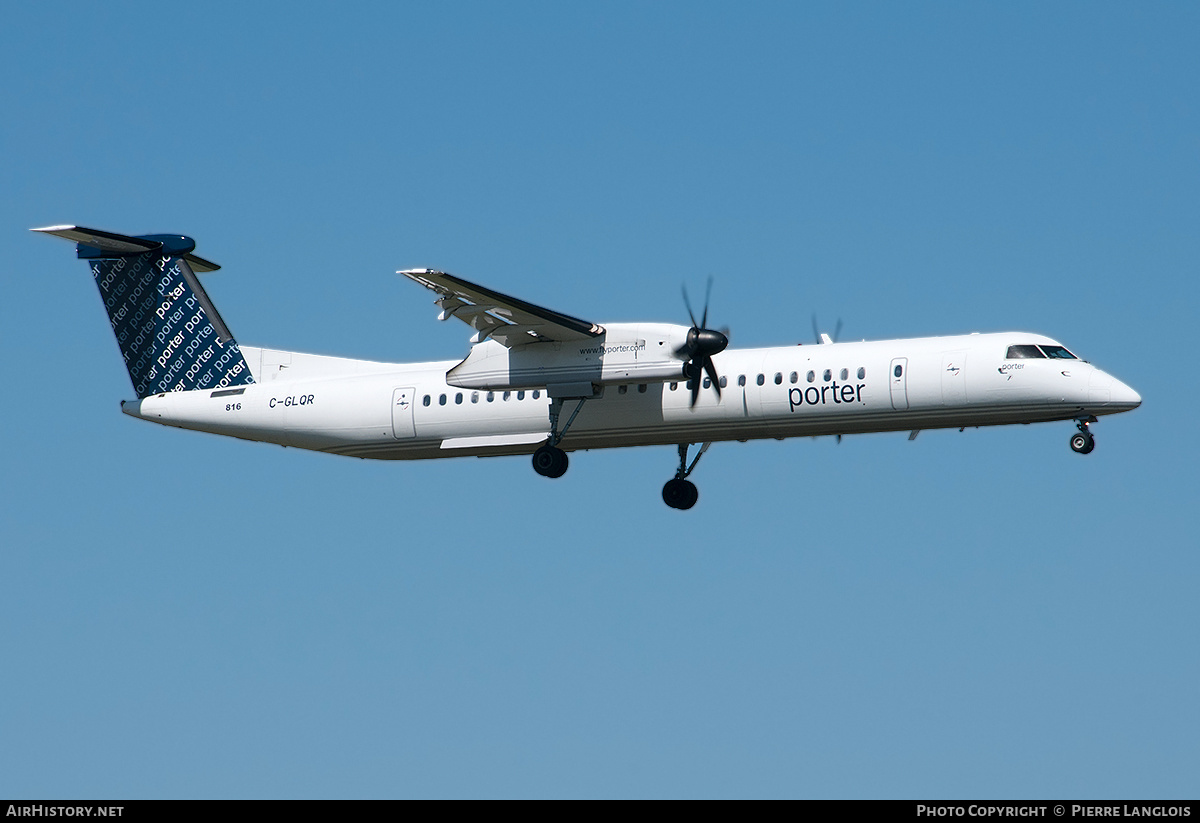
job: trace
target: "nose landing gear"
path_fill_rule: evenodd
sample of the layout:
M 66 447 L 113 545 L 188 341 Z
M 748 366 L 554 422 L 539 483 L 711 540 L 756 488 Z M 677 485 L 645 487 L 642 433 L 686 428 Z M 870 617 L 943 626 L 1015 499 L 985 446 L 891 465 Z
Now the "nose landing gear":
M 1089 424 L 1096 421 L 1095 417 L 1076 420 L 1079 431 L 1070 437 L 1070 447 L 1076 452 L 1082 454 L 1088 454 L 1093 451 L 1095 445 L 1094 438 L 1088 428 Z

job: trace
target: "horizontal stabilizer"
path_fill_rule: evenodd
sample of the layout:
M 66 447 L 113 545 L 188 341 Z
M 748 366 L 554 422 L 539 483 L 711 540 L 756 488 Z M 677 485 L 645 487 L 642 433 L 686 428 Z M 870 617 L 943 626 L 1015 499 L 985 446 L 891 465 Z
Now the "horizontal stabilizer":
M 54 235 L 78 243 L 78 258 L 91 259 L 136 255 L 163 250 L 164 254 L 178 255 L 184 258 L 195 272 L 206 272 L 218 270 L 220 266 L 191 253 L 196 244 L 189 238 L 176 235 L 151 235 L 134 237 L 83 227 L 66 225 L 31 229 L 38 232 Z

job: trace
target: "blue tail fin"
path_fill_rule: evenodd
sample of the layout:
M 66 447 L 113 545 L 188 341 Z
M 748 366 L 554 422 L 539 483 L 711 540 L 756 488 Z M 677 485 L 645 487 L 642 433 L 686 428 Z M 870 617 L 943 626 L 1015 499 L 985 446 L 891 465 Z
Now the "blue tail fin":
M 193 254 L 195 243 L 191 238 L 174 235 L 127 236 L 74 226 L 54 226 L 35 230 L 77 242 L 77 257 L 88 260 L 139 400 L 157 393 L 237 386 L 255 382 L 239 348 L 193 271 L 212 271 L 220 267 Z

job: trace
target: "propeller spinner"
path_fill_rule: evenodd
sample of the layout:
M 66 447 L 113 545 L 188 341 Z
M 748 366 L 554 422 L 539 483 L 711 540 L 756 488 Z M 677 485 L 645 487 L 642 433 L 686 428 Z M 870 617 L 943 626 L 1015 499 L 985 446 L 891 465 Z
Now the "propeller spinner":
M 707 374 L 718 397 L 722 394 L 719 377 L 711 358 L 725 349 L 728 345 L 728 329 L 715 330 L 706 328 L 709 299 L 711 294 L 712 280 L 710 275 L 707 285 L 705 302 L 701 320 L 697 323 L 687 294 L 686 285 L 681 292 L 693 326 L 688 331 L 685 343 L 675 350 L 675 356 L 685 359 L 684 373 L 690 379 L 691 393 L 690 407 L 695 407 L 700 392 L 702 375 Z

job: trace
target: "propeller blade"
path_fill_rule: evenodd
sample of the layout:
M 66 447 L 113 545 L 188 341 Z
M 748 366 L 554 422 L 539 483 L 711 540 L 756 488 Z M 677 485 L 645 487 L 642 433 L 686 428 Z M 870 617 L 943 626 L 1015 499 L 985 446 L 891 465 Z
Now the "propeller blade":
M 697 402 L 701 387 L 700 382 L 700 377 L 698 376 L 691 379 L 690 383 L 691 389 L 691 396 L 689 408 L 694 408 Z
M 686 360 L 692 360 L 695 356 L 698 331 L 694 326 L 688 332 L 684 343 L 675 349 L 676 356 Z
M 707 328 L 707 315 L 713 282 L 713 278 L 711 274 L 707 279 L 706 294 L 704 308 L 700 326 L 702 328 Z
M 700 328 L 696 322 L 688 297 L 686 289 L 686 283 L 682 287 L 683 298 L 690 318 L 691 319 L 693 328 Z
M 819 330 L 816 313 L 812 314 L 812 329 L 816 343 L 820 344 L 823 342 L 821 334 Z M 838 340 L 843 326 L 843 321 L 840 317 L 837 322 L 833 333 L 830 338 L 835 344 Z
M 709 377 L 719 399 L 721 395 L 721 388 L 718 375 L 711 357 L 705 357 L 703 364 L 704 369 Z

